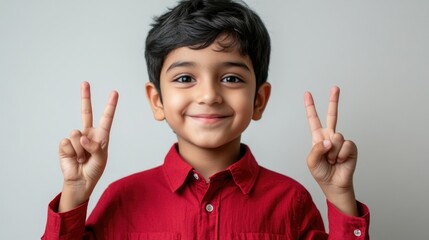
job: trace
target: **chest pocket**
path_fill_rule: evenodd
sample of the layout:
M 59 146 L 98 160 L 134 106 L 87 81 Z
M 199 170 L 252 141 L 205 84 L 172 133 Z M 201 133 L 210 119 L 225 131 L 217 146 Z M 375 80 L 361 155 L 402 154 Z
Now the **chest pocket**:
M 285 236 L 276 234 L 264 233 L 232 233 L 231 235 L 231 239 L 234 240 L 286 240 L 289 239 Z
M 180 233 L 160 232 L 153 232 L 149 233 L 128 233 L 127 235 L 127 239 L 130 240 L 179 240 L 182 238 L 181 237 Z

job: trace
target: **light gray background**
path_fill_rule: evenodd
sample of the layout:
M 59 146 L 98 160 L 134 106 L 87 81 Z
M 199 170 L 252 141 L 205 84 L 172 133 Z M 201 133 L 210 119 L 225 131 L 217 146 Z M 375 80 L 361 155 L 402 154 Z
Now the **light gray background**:
M 428 218 L 429 160 L 428 155 L 429 115 L 427 105 L 429 101 L 429 2 L 424 0 L 298 1 L 271 0 L 267 1 L 248 0 L 248 4 L 260 14 L 272 37 L 272 61 L 269 78 L 273 86 L 272 98 L 262 121 L 252 123 L 243 136 L 243 141 L 249 144 L 261 165 L 294 177 L 309 189 L 322 213 L 326 217 L 325 199 L 307 170 L 305 160 L 310 147 L 310 137 L 303 105 L 303 94 L 307 89 L 313 92 L 321 116 L 325 116 L 330 87 L 335 84 L 342 88 L 338 130 L 357 143 L 360 153 L 355 182 L 357 197 L 371 208 L 371 239 L 427 239 Z M 0 239 L 37 239 L 43 234 L 46 217 L 47 204 L 61 189 L 62 177 L 57 158 L 57 144 L 73 129 L 81 127 L 79 88 L 80 82 L 87 80 L 92 84 L 95 119 L 99 117 L 111 89 L 118 89 L 120 98 L 112 133 L 108 166 L 91 199 L 90 210 L 109 183 L 123 176 L 159 165 L 175 138 L 166 124 L 154 121 L 143 91 L 147 76 L 143 54 L 144 40 L 153 16 L 158 15 L 175 4 L 173 0 L 153 1 L 75 1 L 43 0 L 36 1 L 0 0 L 0 7 L 0 188 Z

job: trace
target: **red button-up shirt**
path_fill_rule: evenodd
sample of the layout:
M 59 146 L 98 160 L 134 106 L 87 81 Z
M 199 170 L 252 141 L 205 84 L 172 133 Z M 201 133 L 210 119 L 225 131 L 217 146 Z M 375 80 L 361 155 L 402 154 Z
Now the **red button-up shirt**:
M 328 214 L 330 234 L 325 233 L 322 219 L 309 194 L 304 187 L 292 179 L 259 166 L 248 147 L 243 145 L 245 152 L 242 158 L 227 169 L 212 176 L 208 184 L 180 155 L 174 145 L 168 153 L 162 166 L 132 175 L 115 182 L 106 189 L 92 213 L 85 224 L 87 203 L 66 213 L 57 213 L 60 195 L 55 198 L 49 205 L 47 225 L 43 239 L 156 239 L 197 239 L 201 240 L 218 239 L 326 239 L 369 239 L 368 229 L 369 225 L 369 210 L 364 204 L 358 203 L 361 217 L 352 217 L 344 215 L 328 202 Z

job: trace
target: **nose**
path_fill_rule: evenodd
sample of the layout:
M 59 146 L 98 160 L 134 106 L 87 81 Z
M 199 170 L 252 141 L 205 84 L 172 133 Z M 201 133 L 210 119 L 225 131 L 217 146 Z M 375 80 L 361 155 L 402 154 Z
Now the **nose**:
M 220 85 L 219 87 L 217 83 L 216 85 L 216 81 L 208 80 L 210 81 L 201 81 L 199 85 L 200 85 L 198 89 L 198 98 L 197 100 L 199 104 L 205 104 L 210 105 L 215 104 L 219 104 L 223 102 L 222 96 L 220 92 Z

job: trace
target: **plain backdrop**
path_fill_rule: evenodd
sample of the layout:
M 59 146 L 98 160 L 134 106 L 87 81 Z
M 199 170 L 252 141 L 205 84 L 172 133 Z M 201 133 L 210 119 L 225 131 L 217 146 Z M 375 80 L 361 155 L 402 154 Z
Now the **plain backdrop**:
M 325 116 L 331 86 L 338 85 L 342 89 L 340 103 L 338 130 L 358 144 L 359 158 L 354 180 L 357 198 L 368 205 L 371 211 L 371 224 L 370 231 L 372 239 L 427 239 L 428 217 L 429 162 L 428 151 L 429 121 L 429 2 L 414 0 L 305 1 L 283 0 L 249 1 L 248 5 L 258 12 L 269 30 L 272 40 L 272 55 L 269 78 L 273 88 L 271 99 L 262 121 L 252 123 L 243 135 L 243 141 L 251 147 L 261 165 L 290 176 L 301 182 L 311 193 L 322 214 L 326 218 L 325 198 L 307 170 L 305 160 L 311 146 L 311 138 L 305 114 L 303 95 L 306 90 L 313 92 L 321 118 Z M 144 85 L 148 80 L 144 57 L 144 40 L 153 18 L 175 4 L 173 0 L 142 1 L 60 0 L 0 0 L 0 239 L 38 239 L 43 234 L 48 203 L 61 191 L 62 178 L 57 155 L 59 140 L 68 136 L 71 130 L 81 128 L 79 83 L 86 80 L 92 84 L 94 118 L 97 123 L 111 90 L 119 90 L 120 98 L 112 131 L 108 166 L 90 201 L 90 211 L 107 185 L 118 178 L 162 164 L 165 153 L 175 141 L 175 136 L 165 123 L 154 121 L 144 93 Z

